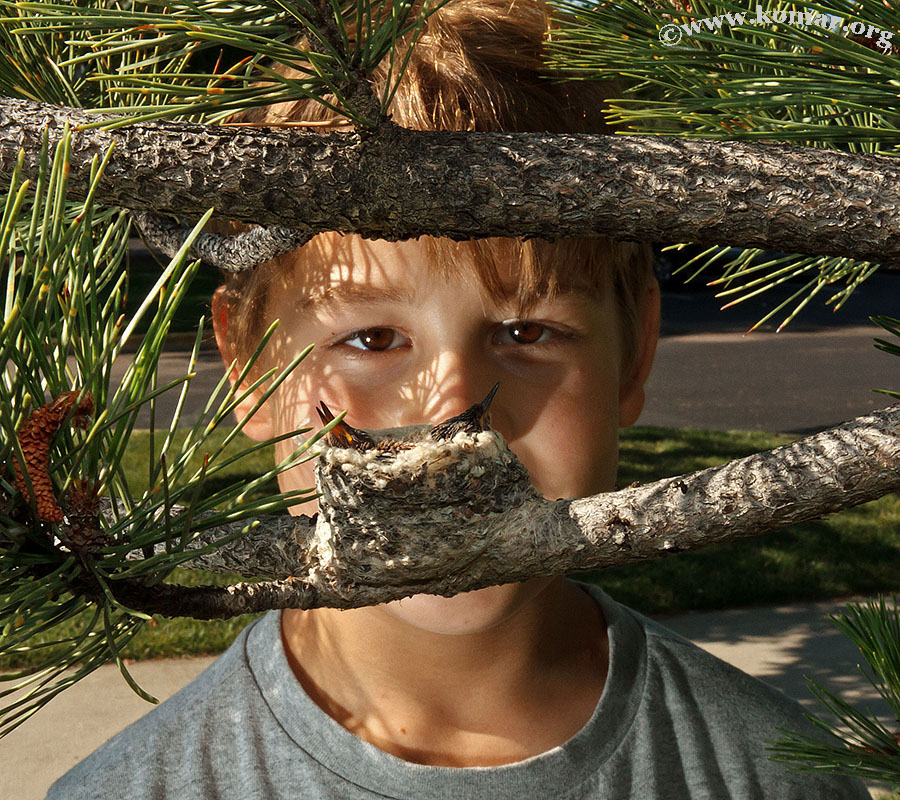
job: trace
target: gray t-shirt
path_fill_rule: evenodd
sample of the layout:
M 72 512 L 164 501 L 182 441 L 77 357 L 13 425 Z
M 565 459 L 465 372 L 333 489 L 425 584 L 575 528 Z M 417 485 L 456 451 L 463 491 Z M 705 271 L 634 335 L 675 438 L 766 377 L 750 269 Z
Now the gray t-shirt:
M 307 696 L 288 665 L 280 633 L 280 612 L 271 612 L 245 629 L 228 651 L 188 686 L 112 739 L 55 783 L 47 797 L 62 800 L 138 798 L 142 800 L 208 798 L 235 800 L 397 798 L 412 800 L 498 800 L 530 798 L 570 800 L 688 800 L 735 798 L 739 800 L 868 800 L 869 794 L 857 780 L 795 772 L 768 759 L 763 744 L 779 736 L 776 726 L 817 735 L 798 705 L 774 689 L 736 669 L 592 587 L 587 590 L 601 605 L 608 628 L 611 658 L 608 679 L 594 713 L 584 728 L 564 744 L 524 761 L 496 767 L 455 768 L 412 764 L 382 751 L 345 730 Z

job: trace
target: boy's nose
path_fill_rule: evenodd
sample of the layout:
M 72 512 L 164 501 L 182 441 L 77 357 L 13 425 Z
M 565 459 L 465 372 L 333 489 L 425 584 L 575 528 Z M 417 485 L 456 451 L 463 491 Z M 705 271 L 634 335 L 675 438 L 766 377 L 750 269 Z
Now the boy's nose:
M 409 409 L 418 416 L 417 422 L 428 420 L 437 426 L 453 417 L 464 414 L 475 404 L 486 401 L 486 408 L 494 400 L 495 384 L 504 378 L 496 363 L 484 356 L 482 345 L 476 336 L 469 336 L 465 330 L 456 337 L 448 335 L 437 352 L 433 352 L 423 365 L 417 377 L 421 392 L 413 392 L 420 404 L 416 410 Z M 509 399 L 507 386 L 501 394 L 501 406 Z M 495 420 L 498 409 L 495 404 L 493 408 Z

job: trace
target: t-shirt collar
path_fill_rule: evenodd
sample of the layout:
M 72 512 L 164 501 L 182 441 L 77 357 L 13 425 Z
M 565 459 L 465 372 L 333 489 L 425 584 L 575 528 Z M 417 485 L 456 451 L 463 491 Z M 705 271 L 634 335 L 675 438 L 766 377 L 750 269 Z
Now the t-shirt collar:
M 600 604 L 606 623 L 610 649 L 607 682 L 593 714 L 583 728 L 565 743 L 524 761 L 493 767 L 446 767 L 415 764 L 387 753 L 347 731 L 311 700 L 291 670 L 282 644 L 280 611 L 272 611 L 250 630 L 245 644 L 249 667 L 272 714 L 294 742 L 315 760 L 344 779 L 379 795 L 406 800 L 437 800 L 450 797 L 491 800 L 505 796 L 564 798 L 571 793 L 578 797 L 578 786 L 589 780 L 618 747 L 629 728 L 640 703 L 646 675 L 646 638 L 637 620 L 596 586 L 578 583 Z

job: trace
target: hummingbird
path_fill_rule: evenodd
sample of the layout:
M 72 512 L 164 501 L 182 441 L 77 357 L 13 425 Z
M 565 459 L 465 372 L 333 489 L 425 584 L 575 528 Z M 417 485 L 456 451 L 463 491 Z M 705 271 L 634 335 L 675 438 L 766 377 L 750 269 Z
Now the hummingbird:
M 500 384 L 497 382 L 482 401 L 471 406 L 463 412 L 438 424 L 431 429 L 430 435 L 433 440 L 445 439 L 452 439 L 458 432 L 465 432 L 471 434 L 478 433 L 490 428 L 489 421 L 489 406 Z
M 429 434 L 433 440 L 452 439 L 459 431 L 471 434 L 478 433 L 489 429 L 489 406 L 500 384 L 497 382 L 482 401 L 471 406 L 460 414 L 439 423 L 430 429 Z M 412 443 L 389 439 L 376 442 L 363 430 L 354 428 L 343 421 L 334 426 L 324 440 L 328 445 L 338 447 L 349 447 L 361 452 L 373 448 L 385 453 L 392 453 L 411 447 Z M 335 417 L 324 402 L 320 401 L 317 412 L 323 424 L 329 424 Z
M 325 443 L 333 447 L 350 447 L 358 451 L 368 450 L 375 446 L 374 440 L 363 430 L 354 428 L 342 420 L 336 425 L 331 430 L 324 438 Z M 325 426 L 334 419 L 334 415 L 322 400 L 316 410 L 322 422 Z

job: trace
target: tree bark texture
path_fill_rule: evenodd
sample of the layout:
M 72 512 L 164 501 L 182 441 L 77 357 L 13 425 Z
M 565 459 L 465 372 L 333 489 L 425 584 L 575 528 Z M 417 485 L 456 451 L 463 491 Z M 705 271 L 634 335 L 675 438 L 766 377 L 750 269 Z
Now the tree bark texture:
M 900 255 L 900 162 L 893 158 L 773 144 L 732 143 L 676 138 L 528 133 L 419 132 L 384 124 L 374 132 L 326 133 L 159 122 L 128 126 L 112 131 L 84 130 L 73 132 L 70 188 L 85 192 L 91 159 L 116 144 L 97 199 L 121 207 L 198 217 L 212 205 L 221 217 L 308 232 L 335 230 L 395 241 L 429 234 L 461 239 L 495 236 L 557 237 L 602 235 L 631 240 L 761 247 L 799 253 L 841 255 L 893 265 Z M 26 151 L 26 175 L 36 175 L 43 129 L 59 140 L 66 119 L 74 126 L 99 119 L 80 110 L 15 99 L 0 99 L 0 180 L 10 177 L 20 147 Z
M 250 537 L 197 560 L 201 568 L 277 578 L 270 582 L 226 587 L 154 587 L 148 590 L 126 584 L 115 593 L 125 603 L 152 613 L 208 618 L 276 608 L 353 607 L 377 604 L 419 593 L 446 595 L 531 578 L 607 567 L 674 554 L 769 531 L 864 503 L 900 488 L 900 404 L 784 446 L 717 467 L 586 498 L 548 501 L 536 495 L 522 466 L 495 431 L 486 432 L 476 444 L 445 451 L 399 470 L 390 464 L 381 472 L 338 448 L 323 448 L 317 472 L 317 486 L 323 492 L 318 517 L 262 518 Z

